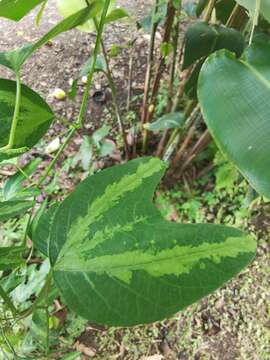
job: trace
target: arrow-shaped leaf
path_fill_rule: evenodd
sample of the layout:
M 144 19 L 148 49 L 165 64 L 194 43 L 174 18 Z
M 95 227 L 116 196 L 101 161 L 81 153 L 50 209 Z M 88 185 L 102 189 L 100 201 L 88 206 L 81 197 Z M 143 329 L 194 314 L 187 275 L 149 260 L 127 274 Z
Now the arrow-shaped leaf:
M 154 191 L 164 173 L 166 165 L 157 158 L 142 158 L 106 170 L 88 178 L 62 203 L 55 214 L 50 235 L 49 253 L 55 281 L 68 305 L 77 313 L 93 322 L 111 325 L 124 326 L 151 322 L 168 317 L 216 289 L 239 272 L 253 258 L 256 247 L 255 240 L 236 229 L 218 225 L 193 225 L 170 223 L 164 220 L 152 202 Z

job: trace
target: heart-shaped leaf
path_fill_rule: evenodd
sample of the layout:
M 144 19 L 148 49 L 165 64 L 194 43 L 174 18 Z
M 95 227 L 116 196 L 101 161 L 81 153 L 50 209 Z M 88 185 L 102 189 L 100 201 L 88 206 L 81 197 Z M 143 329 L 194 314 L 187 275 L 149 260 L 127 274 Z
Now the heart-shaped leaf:
M 45 0 L 1 0 L 0 3 L 0 17 L 4 17 L 13 20 L 18 21 L 22 18 L 35 7 L 44 1 Z
M 270 160 L 269 156 L 270 150 L 270 73 L 269 69 L 270 49 L 270 44 L 257 43 L 248 49 L 243 60 L 237 60 L 231 53 L 224 51 L 219 52 L 211 56 L 202 68 L 198 88 L 198 94 L 204 117 L 210 131 L 221 150 L 238 168 L 257 192 L 270 198 Z
M 68 17 L 51 29 L 51 30 L 35 43 L 31 44 L 28 44 L 17 50 L 4 52 L 0 53 L 0 64 L 18 72 L 26 60 L 38 49 L 44 45 L 49 41 L 55 37 L 62 33 L 70 30 L 74 28 L 83 23 L 89 19 L 94 17 L 101 9 L 101 4 L 97 1 L 93 1 L 90 6 L 87 7 Z
M 186 33 L 186 42 L 184 56 L 183 69 L 186 69 L 196 61 L 202 58 L 207 56 L 217 50 L 222 49 L 227 49 L 233 52 L 239 57 L 243 52 L 245 43 L 243 35 L 239 32 L 237 30 L 216 25 L 214 26 L 203 22 L 199 22 L 189 27 Z
M 53 270 L 53 276 L 67 304 L 78 314 L 94 322 L 103 324 L 125 326 L 151 322 L 168 317 L 216 289 L 239 272 L 253 258 L 256 247 L 256 241 L 239 230 L 219 225 L 198 225 L 170 223 L 164 220 L 152 202 L 154 191 L 165 171 L 165 163 L 155 158 L 144 158 L 131 161 L 126 164 L 110 168 L 86 179 L 59 207 L 55 215 L 50 233 L 49 254 Z
M 36 144 L 42 136 L 46 133 L 54 118 L 54 114 L 46 102 L 35 92 L 23 84 L 21 89 L 22 93 L 17 127 L 16 128 L 15 139 L 13 149 L 25 149 L 24 152 Z M 16 83 L 17 82 L 5 79 L 0 79 L 0 106 L 1 110 L 0 117 L 0 147 L 3 147 L 7 145 L 9 141 L 9 137 L 13 116 L 16 98 Z M 0 151 L 0 160 L 7 158 L 17 156 L 16 151 L 10 152 Z

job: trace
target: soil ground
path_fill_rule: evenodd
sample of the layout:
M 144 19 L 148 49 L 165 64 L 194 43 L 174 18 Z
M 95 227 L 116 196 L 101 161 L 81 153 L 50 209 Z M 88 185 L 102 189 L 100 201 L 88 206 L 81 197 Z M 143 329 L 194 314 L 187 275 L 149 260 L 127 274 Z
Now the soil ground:
M 249 268 L 227 286 L 196 304 L 166 321 L 148 326 L 142 326 L 131 329 L 104 329 L 89 324 L 78 339 L 98 359 L 143 359 L 154 360 L 165 359 L 196 360 L 200 359 L 235 360 L 270 360 L 269 285 L 269 256 L 267 252 L 268 246 L 265 233 L 261 237 L 257 259 Z M 56 87 L 68 91 L 70 79 L 75 79 L 81 66 L 85 62 L 94 43 L 93 35 L 73 31 L 63 34 L 53 41 L 49 46 L 45 46 L 28 61 L 23 70 L 23 81 L 41 94 L 51 105 L 59 117 L 63 117 L 70 121 L 76 118 L 83 88 L 82 83 L 79 89 L 79 95 L 75 102 L 67 99 L 63 102 L 57 102 L 50 95 Z M 29 41 L 33 41 L 49 30 L 60 18 L 50 0 L 39 29 L 34 25 L 34 13 L 17 24 L 6 20 L 0 19 L 0 51 L 16 48 Z M 124 48 L 120 56 L 113 63 L 113 71 L 118 89 L 118 102 L 124 106 L 126 98 L 129 50 Z M 136 34 L 134 25 L 121 23 L 110 27 L 106 34 L 106 46 L 109 47 L 113 44 L 122 45 L 133 39 Z M 137 79 L 133 84 L 136 93 L 141 91 L 144 72 L 146 55 L 144 43 L 146 39 L 139 35 L 140 39 L 136 47 L 135 66 L 134 71 Z M 96 104 L 92 101 L 88 110 L 87 131 L 90 135 L 94 129 L 100 126 L 100 115 L 107 103 Z M 151 1 L 137 0 L 133 1 L 119 1 L 135 18 L 144 17 Z M 49 133 L 49 137 L 53 138 L 56 133 L 63 130 L 61 124 L 57 122 Z M 98 89 L 105 89 L 107 85 L 103 83 L 103 79 L 97 78 L 95 84 Z M 9 73 L 1 67 L 0 77 L 12 77 Z M 89 115 L 93 113 L 94 106 L 94 126 L 90 125 Z M 74 185 L 74 178 L 64 185 L 69 189 Z M 78 146 L 81 141 L 79 137 L 74 140 L 73 146 Z M 65 157 L 72 156 L 72 145 Z M 256 226 L 261 227 L 260 221 L 258 217 Z

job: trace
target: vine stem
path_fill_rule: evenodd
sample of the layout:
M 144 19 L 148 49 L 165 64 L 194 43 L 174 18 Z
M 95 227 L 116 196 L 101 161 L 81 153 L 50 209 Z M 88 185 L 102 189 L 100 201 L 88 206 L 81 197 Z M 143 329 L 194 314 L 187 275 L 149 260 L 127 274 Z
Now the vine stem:
M 5 333 L 3 328 L 1 326 L 0 328 L 1 334 L 7 346 L 12 354 L 14 358 L 14 360 L 18 359 L 18 357 L 11 343 L 7 337 Z M 8 359 L 8 357 L 5 358 Z
M 117 101 L 117 93 L 115 84 L 113 78 L 112 72 L 111 70 L 106 48 L 102 38 L 101 36 L 101 46 L 103 55 L 106 65 L 106 73 L 107 79 L 109 83 L 110 89 L 111 89 L 112 99 L 115 115 L 118 125 L 120 132 L 121 133 L 124 145 L 126 158 L 128 161 L 129 155 L 129 149 L 126 136 L 125 131 L 124 125 L 120 114 L 120 110 Z M 96 19 L 97 18 L 94 18 L 94 23 L 97 30 L 98 28 L 98 23 Z
M 25 318 L 32 314 L 37 308 L 39 304 L 42 300 L 44 298 L 46 298 L 47 294 L 48 294 L 51 283 L 52 277 L 52 270 L 51 268 L 47 276 L 45 283 L 43 287 L 40 291 L 36 299 L 30 308 L 29 308 L 21 313 L 19 314 L 21 315 L 20 318 L 21 319 Z
M 260 12 L 261 4 L 261 0 L 256 0 L 255 11 L 253 19 L 253 23 L 251 32 L 249 41 L 249 45 L 251 45 L 253 40 L 254 35 L 256 26 L 258 25 L 258 23 Z
M 87 78 L 87 83 L 84 92 L 80 110 L 78 118 L 76 124 L 69 131 L 67 136 L 65 140 L 58 151 L 55 157 L 45 172 L 41 177 L 36 185 L 36 186 L 40 187 L 52 170 L 63 152 L 78 129 L 83 128 L 83 122 L 86 112 L 89 93 L 90 87 L 91 87 L 96 64 L 97 58 L 101 43 L 102 39 L 102 35 L 105 23 L 107 12 L 110 4 L 110 0 L 106 0 L 104 6 L 99 25 L 97 30 L 97 34 L 96 43 L 94 51 L 93 59 L 90 71 Z M 45 283 L 37 298 L 31 307 L 27 310 L 20 314 L 22 319 L 28 316 L 35 310 L 42 299 L 48 291 L 51 282 L 52 274 L 52 270 L 50 270 Z M 27 235 L 31 223 L 33 212 L 29 217 L 29 219 L 25 231 L 24 239 L 24 243 L 26 243 Z M 17 309 L 16 312 L 17 315 Z
M 150 41 L 150 47 L 148 55 L 147 63 L 147 67 L 146 71 L 145 80 L 144 95 L 142 108 L 142 112 L 141 121 L 143 125 L 146 121 L 146 118 L 148 110 L 148 101 L 151 83 L 151 78 L 153 65 L 154 57 L 155 44 L 156 34 L 158 26 L 158 23 L 155 18 L 158 12 L 159 4 L 159 0 L 156 0 L 154 10 L 152 16 L 151 36 Z
M 16 132 L 19 116 L 20 107 L 21 97 L 21 83 L 20 74 L 18 71 L 16 74 L 16 96 L 15 105 L 12 122 L 9 138 L 8 144 L 0 149 L 1 150 L 7 150 L 12 149 L 13 146 L 15 141 Z
M 216 0 L 210 0 L 210 2 L 207 9 L 206 13 L 204 17 L 204 21 L 208 23 L 211 20 L 212 14 L 213 11 L 215 6 Z
M 110 0 L 106 0 L 104 5 L 103 10 L 99 24 L 97 34 L 96 42 L 94 50 L 92 64 L 91 62 L 91 67 L 89 73 L 87 77 L 87 81 L 84 93 L 81 107 L 78 120 L 80 127 L 82 127 L 84 118 L 87 108 L 88 99 L 90 88 L 92 84 L 93 77 L 94 75 L 97 58 L 100 48 L 102 41 L 102 35 L 105 23 L 106 17 L 110 3 Z
M 0 284 L 0 295 L 1 297 L 4 301 L 10 310 L 14 318 L 15 316 L 16 318 L 16 316 L 18 312 L 16 308 L 12 302 L 10 298 L 6 292 Z
M 86 86 L 84 92 L 79 114 L 77 122 L 73 128 L 69 132 L 64 142 L 58 151 L 55 157 L 45 172 L 40 179 L 37 184 L 38 187 L 43 183 L 54 167 L 58 160 L 61 155 L 78 129 L 83 127 L 84 118 L 87 110 L 87 105 L 88 101 L 89 93 L 91 87 L 97 59 L 102 40 L 102 33 L 104 28 L 107 12 L 110 4 L 110 0 L 106 0 L 99 25 L 97 28 L 97 36 L 96 41 L 91 68 L 88 75 L 87 80 Z

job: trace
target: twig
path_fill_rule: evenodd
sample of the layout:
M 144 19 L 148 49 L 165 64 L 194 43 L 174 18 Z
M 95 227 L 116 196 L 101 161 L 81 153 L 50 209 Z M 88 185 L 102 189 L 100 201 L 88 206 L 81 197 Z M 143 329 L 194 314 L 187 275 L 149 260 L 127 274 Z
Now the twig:
M 152 17 L 152 25 L 151 32 L 150 45 L 147 62 L 147 66 L 145 78 L 144 96 L 143 100 L 142 111 L 141 121 L 143 125 L 146 121 L 147 114 L 148 110 L 148 101 L 150 89 L 151 81 L 152 70 L 154 59 L 154 55 L 155 43 L 156 33 L 158 26 L 158 24 L 155 18 L 157 14 L 159 5 L 159 0 L 156 0 L 155 5 L 154 11 Z

